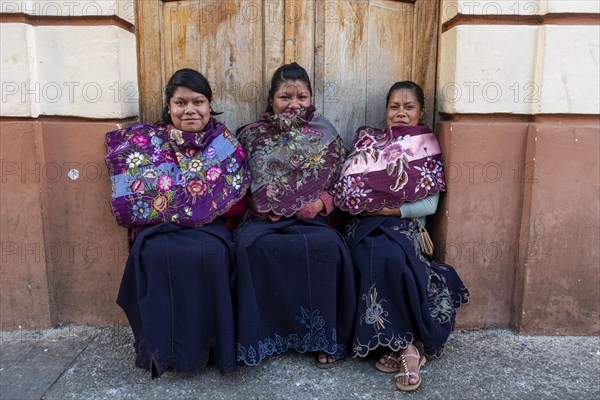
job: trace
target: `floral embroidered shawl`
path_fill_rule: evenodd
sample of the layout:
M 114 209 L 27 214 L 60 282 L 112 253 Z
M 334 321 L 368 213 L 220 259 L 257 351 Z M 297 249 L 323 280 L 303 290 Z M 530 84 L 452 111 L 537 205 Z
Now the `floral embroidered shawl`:
M 198 133 L 187 133 L 170 126 L 153 126 L 141 124 L 107 133 L 106 142 L 108 153 L 106 157 L 112 187 L 111 208 L 119 224 L 126 227 L 134 227 L 169 222 L 188 227 L 202 226 L 225 212 L 245 195 L 250 181 L 246 154 L 238 142 L 221 122 L 211 118 L 203 131 Z
M 316 112 L 313 106 L 306 109 L 291 110 L 280 114 L 263 113 L 260 121 L 241 128 L 237 135 L 244 148 L 248 152 L 249 162 L 252 177 L 251 190 L 256 211 L 263 214 L 273 214 L 285 217 L 291 217 L 305 204 L 313 202 L 337 180 L 341 166 L 345 156 L 345 149 L 342 141 L 332 124 Z
M 369 127 L 360 127 L 355 136 L 353 146 L 343 167 L 340 179 L 335 185 L 332 193 L 336 206 L 355 215 L 365 211 L 378 211 L 384 207 L 397 208 L 405 202 L 413 202 L 433 194 L 446 190 L 439 143 L 429 128 L 423 124 L 416 126 L 395 126 L 382 130 Z

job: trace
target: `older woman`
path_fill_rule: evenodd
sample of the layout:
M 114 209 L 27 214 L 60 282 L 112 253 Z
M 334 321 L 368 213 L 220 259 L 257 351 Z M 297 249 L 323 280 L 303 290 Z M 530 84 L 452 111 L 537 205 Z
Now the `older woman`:
M 440 149 L 436 138 L 427 126 L 418 124 L 423 112 L 424 98 L 422 89 L 413 82 L 403 81 L 392 85 L 387 96 L 387 129 L 381 130 L 363 126 L 356 133 L 352 149 L 344 165 L 341 177 L 334 189 L 334 204 L 357 217 L 348 222 L 345 233 L 359 281 L 359 302 L 355 319 L 353 357 L 366 357 L 372 352 L 387 349 L 388 353 L 378 360 L 376 367 L 383 372 L 397 372 L 396 385 L 400 390 L 409 391 L 417 389 L 421 383 L 420 368 L 426 361 L 415 345 L 420 341 L 425 354 L 435 356 L 439 354 L 453 327 L 456 308 L 468 301 L 468 292 L 453 267 L 430 260 L 433 249 L 424 228 L 425 216 L 435 213 L 439 194 L 445 187 Z
M 212 117 L 214 113 L 211 108 L 212 92 L 206 78 L 195 70 L 185 69 L 176 72 L 170 79 L 165 90 L 166 104 L 160 126 L 140 125 L 107 133 L 108 154 L 106 158 L 110 168 L 113 191 L 112 205 L 114 214 L 121 225 L 134 228 L 138 231 L 126 264 L 117 302 L 123 308 L 132 328 L 135 340 L 136 365 L 150 370 L 153 379 L 169 368 L 184 372 L 193 372 L 207 365 L 211 354 L 222 372 L 232 372 L 236 369 L 233 307 L 230 286 L 231 270 L 235 247 L 225 217 L 243 213 L 244 204 L 239 205 L 249 185 L 249 174 L 244 150 L 223 124 Z
M 238 137 L 248 155 L 252 178 L 250 204 L 252 208 L 252 217 L 237 229 L 234 236 L 238 249 L 236 268 L 237 327 L 238 359 L 248 365 L 255 365 L 268 356 L 292 349 L 301 352 L 317 352 L 316 365 L 323 368 L 331 366 L 335 360 L 345 356 L 350 339 L 355 308 L 355 289 L 350 255 L 342 237 L 326 224 L 324 216 L 332 210 L 332 196 L 326 192 L 338 177 L 345 154 L 343 143 L 331 123 L 317 113 L 311 103 L 312 91 L 308 73 L 296 63 L 281 66 L 274 74 L 271 84 L 268 109 L 258 122 L 247 125 L 238 131 Z

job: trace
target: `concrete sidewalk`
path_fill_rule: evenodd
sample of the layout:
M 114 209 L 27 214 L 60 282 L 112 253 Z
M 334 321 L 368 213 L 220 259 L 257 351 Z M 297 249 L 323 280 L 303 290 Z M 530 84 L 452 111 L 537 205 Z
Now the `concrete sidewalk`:
M 9 332 L 1 332 L 0 395 L 1 400 L 26 399 L 314 399 L 495 399 L 600 399 L 600 337 L 534 337 L 520 336 L 505 330 L 455 332 L 450 338 L 442 358 L 429 361 L 422 369 L 423 384 L 417 392 L 405 393 L 396 390 L 392 375 L 378 372 L 371 362 L 349 359 L 339 362 L 334 369 L 322 370 L 314 367 L 312 355 L 290 353 L 270 358 L 256 367 L 240 367 L 235 375 L 222 376 L 214 366 L 192 376 L 179 375 L 168 371 L 159 379 L 151 381 L 149 372 L 135 367 L 131 333 L 128 327 L 116 328 L 98 328 L 69 326 L 50 330 Z

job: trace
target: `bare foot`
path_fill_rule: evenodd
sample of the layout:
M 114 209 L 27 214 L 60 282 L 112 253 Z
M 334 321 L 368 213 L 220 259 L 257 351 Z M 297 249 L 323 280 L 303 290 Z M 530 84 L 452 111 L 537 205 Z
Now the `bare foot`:
M 332 366 L 337 360 L 333 357 L 332 356 L 325 353 L 318 353 L 317 355 L 317 359 L 316 366 L 320 368 L 328 368 Z

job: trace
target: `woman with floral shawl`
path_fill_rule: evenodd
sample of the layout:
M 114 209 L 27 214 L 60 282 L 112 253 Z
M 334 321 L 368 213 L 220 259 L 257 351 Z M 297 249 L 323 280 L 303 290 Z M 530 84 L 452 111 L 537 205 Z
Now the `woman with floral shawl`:
M 107 133 L 107 160 L 111 173 L 112 195 L 111 206 L 119 224 L 138 231 L 127 261 L 117 300 L 129 320 L 135 338 L 136 365 L 151 370 L 152 378 L 159 377 L 168 367 L 180 372 L 193 372 L 207 365 L 211 353 L 222 373 L 232 372 L 236 369 L 233 305 L 230 285 L 232 264 L 235 256 L 235 246 L 225 219 L 243 213 L 245 206 L 244 197 L 249 184 L 246 154 L 240 145 L 223 124 L 212 117 L 215 113 L 211 110 L 212 91 L 204 76 L 194 70 L 182 69 L 172 76 L 165 89 L 166 106 L 163 112 L 163 123 L 158 126 L 140 125 Z
M 334 187 L 334 204 L 355 216 L 347 225 L 345 234 L 352 256 L 358 282 L 359 292 L 353 343 L 353 357 L 365 357 L 375 350 L 379 353 L 387 348 L 388 353 L 377 360 L 376 368 L 384 372 L 394 372 L 398 389 L 408 391 L 417 389 L 421 383 L 420 368 L 426 361 L 414 345 L 422 343 L 424 354 L 438 356 L 453 327 L 456 309 L 468 301 L 468 292 L 453 267 L 430 260 L 433 249 L 424 228 L 425 216 L 435 213 L 439 194 L 445 187 L 440 148 L 436 138 L 427 126 L 418 124 L 425 104 L 422 89 L 413 82 L 403 81 L 393 85 L 387 94 L 387 129 L 381 130 L 368 127 L 359 128 L 339 180 Z
M 260 121 L 241 128 L 237 135 L 247 153 L 252 177 L 250 204 L 253 214 L 234 233 L 238 251 L 235 274 L 238 360 L 248 365 L 255 365 L 268 356 L 293 349 L 299 352 L 317 352 L 316 365 L 322 368 L 332 366 L 334 361 L 345 356 L 351 338 L 355 301 L 355 289 L 350 254 L 341 235 L 325 223 L 325 217 L 332 209 L 332 197 L 327 191 L 338 177 L 345 155 L 343 143 L 332 124 L 317 113 L 311 103 L 312 91 L 308 74 L 296 62 L 279 67 L 272 79 L 267 113 L 262 115 Z

